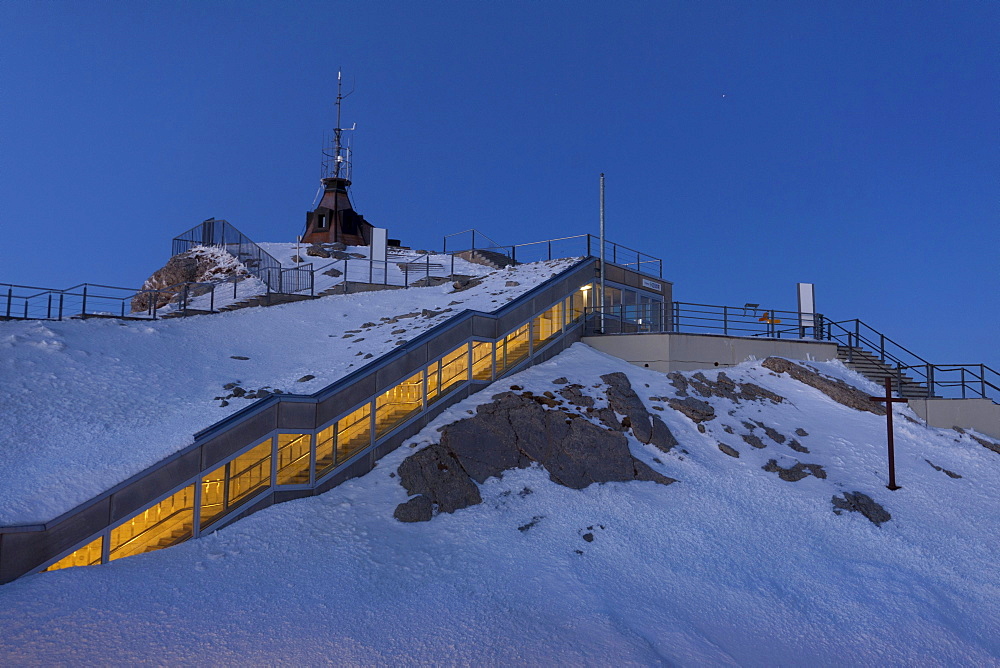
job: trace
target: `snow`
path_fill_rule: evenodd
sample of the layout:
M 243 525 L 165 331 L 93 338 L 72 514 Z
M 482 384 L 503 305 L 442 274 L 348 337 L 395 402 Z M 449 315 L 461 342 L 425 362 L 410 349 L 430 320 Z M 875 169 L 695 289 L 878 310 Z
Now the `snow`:
M 140 322 L 113 320 L 0 322 L 0 468 L 0 526 L 46 523 L 190 444 L 194 434 L 249 404 L 249 400 L 232 398 L 227 406 L 214 398 L 229 394 L 222 386 L 238 381 L 247 390 L 267 387 L 288 393 L 311 394 L 466 309 L 491 312 L 578 261 L 579 257 L 523 265 L 486 273 L 481 285 L 453 294 L 451 285 L 329 296 L 310 301 L 179 319 Z M 391 324 L 382 319 L 417 313 Z M 423 309 L 437 311 L 436 315 L 419 315 Z M 297 381 L 308 374 L 316 377 L 308 382 Z
M 1000 525 L 1000 502 L 991 490 L 1000 470 L 1000 456 L 960 434 L 909 421 L 910 409 L 896 406 L 898 492 L 885 489 L 885 418 L 837 405 L 819 391 L 749 361 L 725 372 L 737 382 L 754 382 L 788 399 L 780 404 L 708 398 L 718 414 L 702 435 L 691 421 L 656 398 L 676 396 L 668 378 L 576 344 L 552 360 L 510 377 L 451 407 L 369 473 L 323 495 L 273 506 L 203 539 L 103 566 L 32 575 L 0 588 L 0 656 L 5 664 L 155 664 L 629 665 L 999 665 L 1000 657 L 1000 581 L 993 552 Z M 508 472 L 481 485 L 483 503 L 424 523 L 402 524 L 391 517 L 394 507 L 408 497 L 392 473 L 405 457 L 436 438 L 438 429 L 515 384 L 537 393 L 559 390 L 551 381 L 563 375 L 603 402 L 600 374 L 623 371 L 652 412 L 662 417 L 681 443 L 667 454 L 631 439 L 633 454 L 679 482 L 668 487 L 648 482 L 608 483 L 576 491 L 554 484 L 540 468 Z M 871 496 L 893 515 L 878 528 L 858 513 L 833 514 L 831 497 L 856 490 Z M 764 438 L 766 449 L 750 448 L 737 436 L 755 419 L 787 435 L 803 427 L 807 455 Z M 828 477 L 786 482 L 760 468 L 770 459 L 821 464 Z M 820 371 L 859 384 L 859 378 L 838 364 L 812 363 Z M 63 354 L 75 341 L 38 335 L 33 341 L 62 340 L 66 349 L 31 348 L 36 356 Z M 739 449 L 739 460 L 721 453 L 717 440 Z M 931 467 L 926 460 L 963 476 L 955 479 Z

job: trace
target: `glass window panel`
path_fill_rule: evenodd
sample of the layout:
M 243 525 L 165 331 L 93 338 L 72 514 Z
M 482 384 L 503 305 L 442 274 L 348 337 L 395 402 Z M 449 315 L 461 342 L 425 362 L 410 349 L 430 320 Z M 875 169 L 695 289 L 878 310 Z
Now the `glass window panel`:
M 533 321 L 533 336 L 535 348 L 539 348 L 562 330 L 562 302 L 559 302 L 538 316 Z
M 606 286 L 605 291 L 604 303 L 605 307 L 616 306 L 622 304 L 622 292 L 620 289 L 610 286 Z
M 170 546 L 183 541 L 192 536 L 194 516 L 194 485 L 190 485 L 111 530 L 111 538 L 109 560 L 140 554 Z
M 492 363 L 494 344 L 491 342 L 473 342 L 472 347 L 472 366 L 473 378 L 477 380 L 484 380 L 488 381 L 492 379 Z
M 503 342 L 503 356 L 501 365 L 500 351 L 498 349 L 497 370 L 497 375 L 500 375 L 501 370 L 506 371 L 527 357 L 529 353 L 529 326 L 526 324 L 507 335 Z
M 53 571 L 71 567 L 86 566 L 95 565 L 101 563 L 103 544 L 103 536 L 100 537 L 80 548 L 45 569 L 47 571 Z
M 584 285 L 571 296 L 572 302 L 572 309 L 570 319 L 574 322 L 582 318 L 585 313 L 585 309 L 593 305 L 594 285 Z
M 278 458 L 277 485 L 295 485 L 308 484 L 310 475 L 309 467 L 310 459 L 311 436 L 307 434 L 278 434 Z
M 228 498 L 227 510 L 251 498 L 264 490 L 270 485 L 271 475 L 271 457 L 272 439 L 269 439 L 229 462 Z
M 413 376 L 397 384 L 377 398 L 376 405 L 376 438 L 380 437 L 423 408 L 423 373 L 419 372 Z
M 226 508 L 225 497 L 226 464 L 202 478 L 201 506 L 200 511 L 200 527 L 204 528 L 224 513 Z
M 316 480 L 335 467 L 335 442 L 334 438 L 336 431 L 335 424 L 322 430 L 317 436 L 316 455 L 315 471 L 316 469 Z
M 371 437 L 371 404 L 365 404 L 347 416 L 337 422 L 337 463 L 343 462 L 359 451 L 369 446 Z
M 463 345 L 442 358 L 441 367 L 441 395 L 445 394 L 458 385 L 468 380 L 469 370 L 469 349 L 468 345 Z
M 433 363 L 427 367 L 427 404 L 432 403 L 440 397 L 441 389 L 441 362 L 440 360 Z

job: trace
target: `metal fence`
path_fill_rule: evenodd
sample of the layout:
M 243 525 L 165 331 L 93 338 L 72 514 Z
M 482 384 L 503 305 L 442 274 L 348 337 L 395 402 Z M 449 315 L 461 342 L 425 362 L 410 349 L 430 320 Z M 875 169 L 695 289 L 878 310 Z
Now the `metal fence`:
M 933 364 L 861 320 L 832 321 L 822 315 L 775 309 L 766 309 L 749 305 L 742 307 L 675 302 L 669 304 L 625 304 L 588 308 L 585 329 L 586 335 L 605 335 L 659 333 L 686 333 L 786 339 L 806 339 L 833 342 L 843 347 L 847 363 L 879 362 L 893 378 L 899 392 L 907 384 L 910 397 L 917 386 L 930 397 L 977 398 L 1000 399 L 1000 373 L 985 364 Z
M 238 276 L 215 282 L 187 282 L 159 289 L 138 289 L 87 283 L 64 289 L 47 288 L 0 283 L 0 319 L 13 320 L 60 320 L 76 318 L 110 317 L 126 319 L 156 319 L 172 314 L 216 313 L 219 305 L 226 304 L 231 290 L 233 302 L 237 299 L 238 284 L 244 279 Z
M 498 253 L 517 263 L 541 261 L 571 257 L 599 257 L 601 248 L 599 236 L 585 234 L 514 245 L 505 245 L 497 244 L 481 233 L 473 229 L 444 237 L 443 253 L 452 254 L 474 250 L 479 250 Z M 615 264 L 640 272 L 661 277 L 663 268 L 661 259 L 610 241 L 605 240 L 605 259 L 608 263 Z M 448 249 L 450 238 L 452 248 Z
M 281 263 L 227 221 L 213 218 L 205 221 L 176 237 L 172 241 L 172 254 L 177 255 L 198 246 L 218 247 L 223 249 L 238 260 L 253 274 L 262 280 L 267 286 L 270 292 L 283 293 L 296 293 L 314 289 L 312 264 L 308 263 L 292 268 L 282 267 Z

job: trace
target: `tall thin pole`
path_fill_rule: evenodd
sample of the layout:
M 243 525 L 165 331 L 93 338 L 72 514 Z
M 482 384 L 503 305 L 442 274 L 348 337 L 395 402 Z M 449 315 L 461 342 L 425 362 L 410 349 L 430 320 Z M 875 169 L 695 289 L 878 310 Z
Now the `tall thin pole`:
M 605 332 L 605 296 L 606 292 L 605 279 L 605 176 L 603 172 L 600 175 L 600 330 L 603 335 Z

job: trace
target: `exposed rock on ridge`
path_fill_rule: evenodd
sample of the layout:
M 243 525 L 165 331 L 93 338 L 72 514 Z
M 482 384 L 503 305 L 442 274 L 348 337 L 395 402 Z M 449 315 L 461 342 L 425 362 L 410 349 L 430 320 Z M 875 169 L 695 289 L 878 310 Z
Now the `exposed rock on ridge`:
M 577 414 L 544 408 L 538 398 L 505 392 L 495 396 L 492 403 L 479 406 L 475 416 L 447 425 L 442 429 L 440 442 L 422 449 L 402 462 L 398 469 L 401 483 L 408 493 L 417 496 L 398 506 L 393 516 L 402 521 L 425 521 L 431 519 L 435 505 L 439 512 L 449 512 L 480 503 L 482 499 L 475 483 L 482 483 L 506 470 L 539 464 L 547 470 L 552 481 L 574 489 L 582 489 L 594 483 L 642 480 L 670 484 L 676 481 L 657 472 L 631 455 L 625 435 L 619 431 L 603 429 Z
M 871 401 L 868 394 L 840 380 L 822 376 L 817 372 L 783 358 L 769 357 L 761 365 L 777 373 L 787 373 L 793 378 L 822 392 L 835 401 L 856 410 L 871 412 L 877 415 L 885 415 L 885 408 L 880 404 Z

